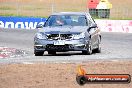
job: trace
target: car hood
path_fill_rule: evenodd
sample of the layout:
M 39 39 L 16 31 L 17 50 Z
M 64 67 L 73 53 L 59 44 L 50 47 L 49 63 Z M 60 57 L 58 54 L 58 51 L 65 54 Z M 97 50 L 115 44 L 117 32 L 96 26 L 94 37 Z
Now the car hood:
M 73 33 L 78 32 L 86 32 L 88 28 L 88 26 L 73 26 L 65 27 L 62 26 L 58 27 L 44 27 L 44 28 L 39 30 L 39 32 L 43 32 L 48 33 L 46 32 L 51 33 L 59 32 L 66 33 L 70 33 L 75 32 Z

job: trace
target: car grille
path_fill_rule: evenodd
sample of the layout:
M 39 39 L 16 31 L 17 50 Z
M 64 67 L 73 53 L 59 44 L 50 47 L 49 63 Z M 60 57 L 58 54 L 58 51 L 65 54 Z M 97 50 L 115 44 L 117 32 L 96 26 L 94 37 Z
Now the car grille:
M 47 39 L 52 40 L 62 40 L 71 39 L 72 38 L 72 34 L 47 34 Z
M 46 50 L 50 50 L 61 51 L 65 51 L 69 50 L 69 47 L 71 46 L 67 45 L 57 45 L 49 44 L 47 45 L 46 46 Z

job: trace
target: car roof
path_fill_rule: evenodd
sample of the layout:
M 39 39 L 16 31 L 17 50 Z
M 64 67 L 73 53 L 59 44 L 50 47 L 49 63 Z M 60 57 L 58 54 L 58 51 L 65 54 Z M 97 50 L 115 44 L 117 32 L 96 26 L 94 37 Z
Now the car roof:
M 85 14 L 89 15 L 91 15 L 87 12 L 57 12 L 59 13 L 54 13 L 51 15 L 87 15 Z

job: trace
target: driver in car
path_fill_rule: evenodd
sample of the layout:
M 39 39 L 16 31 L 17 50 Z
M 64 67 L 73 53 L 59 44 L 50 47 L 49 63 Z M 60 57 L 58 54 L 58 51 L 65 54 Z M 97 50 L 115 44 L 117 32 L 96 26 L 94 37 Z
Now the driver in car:
M 64 22 L 62 18 L 61 17 L 57 17 L 55 20 L 54 26 L 55 25 L 64 25 Z

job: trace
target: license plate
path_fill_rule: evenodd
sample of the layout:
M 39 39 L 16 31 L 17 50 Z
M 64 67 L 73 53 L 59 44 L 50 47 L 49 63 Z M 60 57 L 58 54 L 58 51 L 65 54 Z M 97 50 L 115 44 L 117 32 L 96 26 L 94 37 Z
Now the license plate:
M 61 40 L 57 40 L 59 41 L 55 41 L 54 44 L 55 45 L 65 45 L 65 42 Z

